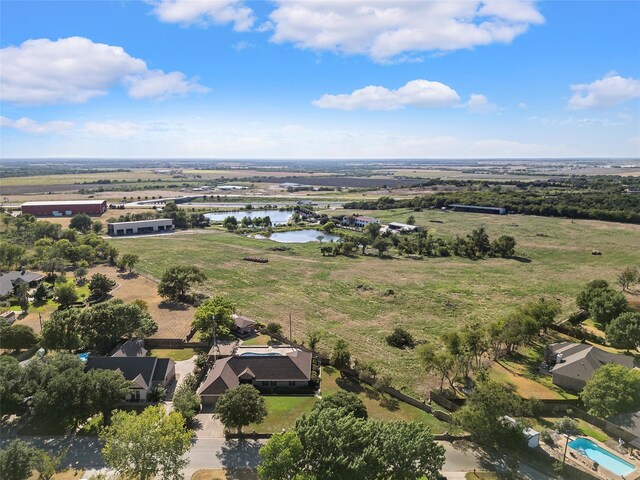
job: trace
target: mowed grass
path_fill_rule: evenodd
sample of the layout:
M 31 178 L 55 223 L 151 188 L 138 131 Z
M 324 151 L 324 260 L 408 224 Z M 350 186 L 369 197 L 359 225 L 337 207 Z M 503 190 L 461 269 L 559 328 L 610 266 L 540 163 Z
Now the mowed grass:
M 429 426 L 434 433 L 442 433 L 448 430 L 451 431 L 451 425 L 443 422 L 426 412 L 406 403 L 398 401 L 387 395 L 383 396 L 367 385 L 359 383 L 353 380 L 341 377 L 337 370 L 330 367 L 324 367 L 322 372 L 321 393 L 323 398 L 343 390 L 357 394 L 364 401 L 370 419 L 385 421 L 396 421 L 401 420 L 419 422 Z M 247 432 L 255 431 L 259 433 L 276 433 L 292 427 L 299 416 L 311 410 L 318 399 L 313 396 L 263 396 L 268 414 L 265 420 L 260 424 L 253 424 L 245 428 Z
M 190 359 L 198 353 L 189 347 L 184 349 L 154 349 L 148 350 L 147 355 L 149 356 L 161 358 L 169 358 L 175 361 L 181 361 Z
M 487 324 L 523 302 L 543 296 L 560 299 L 565 315 L 576 309 L 574 298 L 588 280 L 601 277 L 615 283 L 615 276 L 626 266 L 640 264 L 640 226 L 614 223 L 525 216 L 501 216 L 433 211 L 415 212 L 405 209 L 369 213 L 385 221 L 404 221 L 413 214 L 417 224 L 426 226 L 435 236 L 448 237 L 465 234 L 483 224 L 492 238 L 505 234 L 516 237 L 519 260 L 489 258 L 476 261 L 456 257 L 416 260 L 400 257 L 380 259 L 373 255 L 350 257 L 322 257 L 317 243 L 288 245 L 291 249 L 285 252 L 270 251 L 276 242 L 248 238 L 227 232 L 213 231 L 209 234 L 123 239 L 114 241 L 119 250 L 139 254 L 140 262 L 136 268 L 157 278 L 168 268 L 175 265 L 195 265 L 206 273 L 208 280 L 197 289 L 211 295 L 223 295 L 237 303 L 239 313 L 267 323 L 273 321 L 281 323 L 287 333 L 291 313 L 294 338 L 302 342 L 310 331 L 318 330 L 324 335 L 319 349 L 329 351 L 337 338 L 344 338 L 349 344 L 354 358 L 374 361 L 379 372 L 391 375 L 395 388 L 426 395 L 429 385 L 413 351 L 398 350 L 387 345 L 384 338 L 396 326 L 404 326 L 419 340 L 435 340 L 445 333 L 474 323 Z M 243 261 L 244 256 L 266 257 L 270 262 L 262 264 Z M 601 256 L 590 255 L 594 247 L 603 252 Z M 395 295 L 383 295 L 391 288 Z

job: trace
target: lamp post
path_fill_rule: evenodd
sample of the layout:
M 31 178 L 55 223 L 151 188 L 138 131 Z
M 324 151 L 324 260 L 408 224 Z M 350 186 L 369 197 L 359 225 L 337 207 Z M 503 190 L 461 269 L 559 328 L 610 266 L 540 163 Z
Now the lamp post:
M 564 451 L 562 463 L 562 472 L 564 469 L 564 465 L 565 465 L 567 449 L 568 449 L 569 436 L 568 434 L 564 434 L 565 438 L 566 436 L 566 441 Z

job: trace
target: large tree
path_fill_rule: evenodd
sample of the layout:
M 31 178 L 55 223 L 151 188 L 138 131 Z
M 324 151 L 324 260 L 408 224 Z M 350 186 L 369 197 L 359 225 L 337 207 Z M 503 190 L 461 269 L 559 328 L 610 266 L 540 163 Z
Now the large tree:
M 116 282 L 105 275 L 101 273 L 97 273 L 92 276 L 88 286 L 91 293 L 91 297 L 96 300 L 100 300 L 106 297 L 112 289 L 116 286 Z
M 80 328 L 81 336 L 85 345 L 102 353 L 107 353 L 121 338 L 144 337 L 157 332 L 157 325 L 146 310 L 139 304 L 135 302 L 127 304 L 120 299 L 113 299 L 97 304 L 82 312 L 82 323 Z
M 620 292 L 607 289 L 600 291 L 598 295 L 594 296 L 591 300 L 589 304 L 588 310 L 593 320 L 603 325 L 607 324 L 624 312 L 628 310 L 628 303 L 625 296 Z
M 91 230 L 93 222 L 90 216 L 80 213 L 82 214 L 77 214 L 72 217 L 70 222 L 69 227 L 83 233 L 87 233 Z
M 589 311 L 589 304 L 591 303 L 592 299 L 599 295 L 602 291 L 610 289 L 609 284 L 607 281 L 599 279 L 588 282 L 585 287 L 578 295 L 576 299 L 576 303 L 580 309 Z
M 333 350 L 331 357 L 331 361 L 332 365 L 339 369 L 350 368 L 351 364 L 351 355 L 346 341 L 342 339 L 338 339 L 335 344 Z
M 21 440 L 14 440 L 5 448 L 0 451 L 0 473 L 3 480 L 25 480 L 31 477 L 32 470 L 35 466 L 35 462 L 37 457 L 37 450 L 27 443 Z
M 12 350 L 16 350 L 27 349 L 35 345 L 38 341 L 38 337 L 32 328 L 26 325 L 20 324 L 15 324 L 10 326 L 3 320 L 0 324 L 0 348 Z
M 491 243 L 491 253 L 496 256 L 504 258 L 511 258 L 515 253 L 515 248 L 517 243 L 514 237 L 505 235 L 502 235 L 492 242 Z
M 165 271 L 158 286 L 158 292 L 161 296 L 170 300 L 177 301 L 186 299 L 187 294 L 192 285 L 197 283 L 201 283 L 206 280 L 206 277 L 200 269 L 194 266 L 178 266 L 172 267 Z
M 437 374 L 440 379 L 440 391 L 443 391 L 445 378 L 449 383 L 451 389 L 455 391 L 455 379 L 456 365 L 454 356 L 446 349 L 437 347 L 433 344 L 429 343 L 421 346 L 418 350 L 418 357 L 422 365 L 428 373 Z
M 539 329 L 546 331 L 553 323 L 562 310 L 560 302 L 555 299 L 547 299 L 543 297 L 537 300 L 527 302 L 521 307 L 521 311 L 526 315 L 534 319 L 537 324 Z
M 206 300 L 197 308 L 192 325 L 200 334 L 200 338 L 207 342 L 213 338 L 214 324 L 215 323 L 216 334 L 220 337 L 230 336 L 231 332 L 231 328 L 235 322 L 232 316 L 235 313 L 236 307 L 231 301 L 219 296 L 217 296 Z
M 435 442 L 429 430 L 419 423 L 369 421 L 346 413 L 343 409 L 328 408 L 314 411 L 299 418 L 293 430 L 273 436 L 260 451 L 262 463 L 258 468 L 260 476 L 265 480 L 295 479 L 360 480 L 404 479 L 425 477 L 429 479 L 437 478 L 444 462 L 444 449 Z
M 71 308 L 64 310 L 58 310 L 53 313 L 50 319 L 45 321 L 42 326 L 41 337 L 42 335 L 42 346 L 48 349 L 74 351 L 82 347 L 82 343 L 80 333 L 82 314 L 82 310 L 75 308 Z
M 10 414 L 20 412 L 24 396 L 24 371 L 15 357 L 3 354 L 0 358 L 0 410 L 3 414 Z
M 265 407 L 264 400 L 257 389 L 251 385 L 245 384 L 229 390 L 219 397 L 216 403 L 216 414 L 227 429 L 236 429 L 238 433 L 241 433 L 243 427 L 253 423 L 261 423 L 266 416 L 267 412 Z
M 613 346 L 617 348 L 632 349 L 637 348 L 640 344 L 640 313 L 634 312 L 626 312 L 615 318 L 606 328 L 606 337 L 608 342 Z
M 527 416 L 532 414 L 529 404 L 521 399 L 502 385 L 489 380 L 479 382 L 463 407 L 454 413 L 453 420 L 466 431 L 470 433 L 475 441 L 489 445 L 514 445 L 523 440 L 522 428 L 519 424 L 513 425 L 503 421 L 503 416 L 507 415 L 516 416 Z
M 640 407 L 640 371 L 617 364 L 607 364 L 597 369 L 586 384 L 580 395 L 583 402 L 590 413 L 601 418 L 606 418 L 614 414 L 632 411 Z
M 63 309 L 69 306 L 78 301 L 78 295 L 75 288 L 73 284 L 69 283 L 63 283 L 55 286 L 55 296 L 57 301 Z
M 125 477 L 137 480 L 150 480 L 156 477 L 172 480 L 182 479 L 181 469 L 188 463 L 182 456 L 190 449 L 193 432 L 187 429 L 184 418 L 177 412 L 167 414 L 163 405 L 146 408 L 142 413 L 116 411 L 112 417 L 111 424 L 101 432 L 100 437 L 105 443 L 102 453 L 107 464 Z
M 139 256 L 135 254 L 128 253 L 121 256 L 118 260 L 117 264 L 118 268 L 132 272 L 135 266 L 139 260 Z

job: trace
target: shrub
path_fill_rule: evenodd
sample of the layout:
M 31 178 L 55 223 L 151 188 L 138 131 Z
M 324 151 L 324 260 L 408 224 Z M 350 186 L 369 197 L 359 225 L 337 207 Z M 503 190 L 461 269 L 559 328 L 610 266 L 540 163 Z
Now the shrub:
M 411 334 L 408 331 L 401 327 L 396 327 L 390 335 L 386 337 L 386 340 L 389 345 L 398 348 L 411 348 L 415 345 L 415 341 Z

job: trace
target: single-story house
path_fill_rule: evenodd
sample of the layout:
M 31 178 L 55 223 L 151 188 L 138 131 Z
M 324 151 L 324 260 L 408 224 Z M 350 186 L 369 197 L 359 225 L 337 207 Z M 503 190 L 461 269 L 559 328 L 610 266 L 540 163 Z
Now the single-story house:
M 233 332 L 240 336 L 254 335 L 255 333 L 257 322 L 249 318 L 233 314 L 232 317 L 234 320 L 234 324 L 232 327 Z
M 367 225 L 371 223 L 380 223 L 378 219 L 371 217 L 366 216 L 356 215 L 347 216 L 345 215 L 342 220 L 343 225 L 358 228 L 363 228 Z
M 10 325 L 12 325 L 17 319 L 16 312 L 12 310 L 7 311 L 0 314 L 0 319 L 5 321 L 6 322 Z
M 215 405 L 218 398 L 228 390 L 243 384 L 251 384 L 263 392 L 272 392 L 279 387 L 284 387 L 288 389 L 307 388 L 311 379 L 311 370 L 312 356 L 311 352 L 295 349 L 290 350 L 285 353 L 259 354 L 244 353 L 221 359 L 217 361 L 198 390 L 203 405 Z
M 167 387 L 175 378 L 175 363 L 172 359 L 151 357 L 131 357 L 121 356 L 115 357 L 88 357 L 85 368 L 85 372 L 94 369 L 106 369 L 122 372 L 124 378 L 132 382 L 131 393 L 127 395 L 126 400 L 139 400 L 146 401 L 148 396 L 155 387 L 160 385 Z
M 545 350 L 545 360 L 552 367 L 548 370 L 552 375 L 553 384 L 576 391 L 581 391 L 596 370 L 606 364 L 615 363 L 631 368 L 635 366 L 633 357 L 624 355 L 607 352 L 592 345 L 572 342 L 559 342 L 547 346 Z
M 0 298 L 12 295 L 16 286 L 22 283 L 27 283 L 31 287 L 35 287 L 44 277 L 42 274 L 35 272 L 25 270 L 21 270 L 1 273 L 0 271 Z
M 146 357 L 147 351 L 144 347 L 144 341 L 141 339 L 129 339 L 115 350 L 110 356 L 113 357 Z

